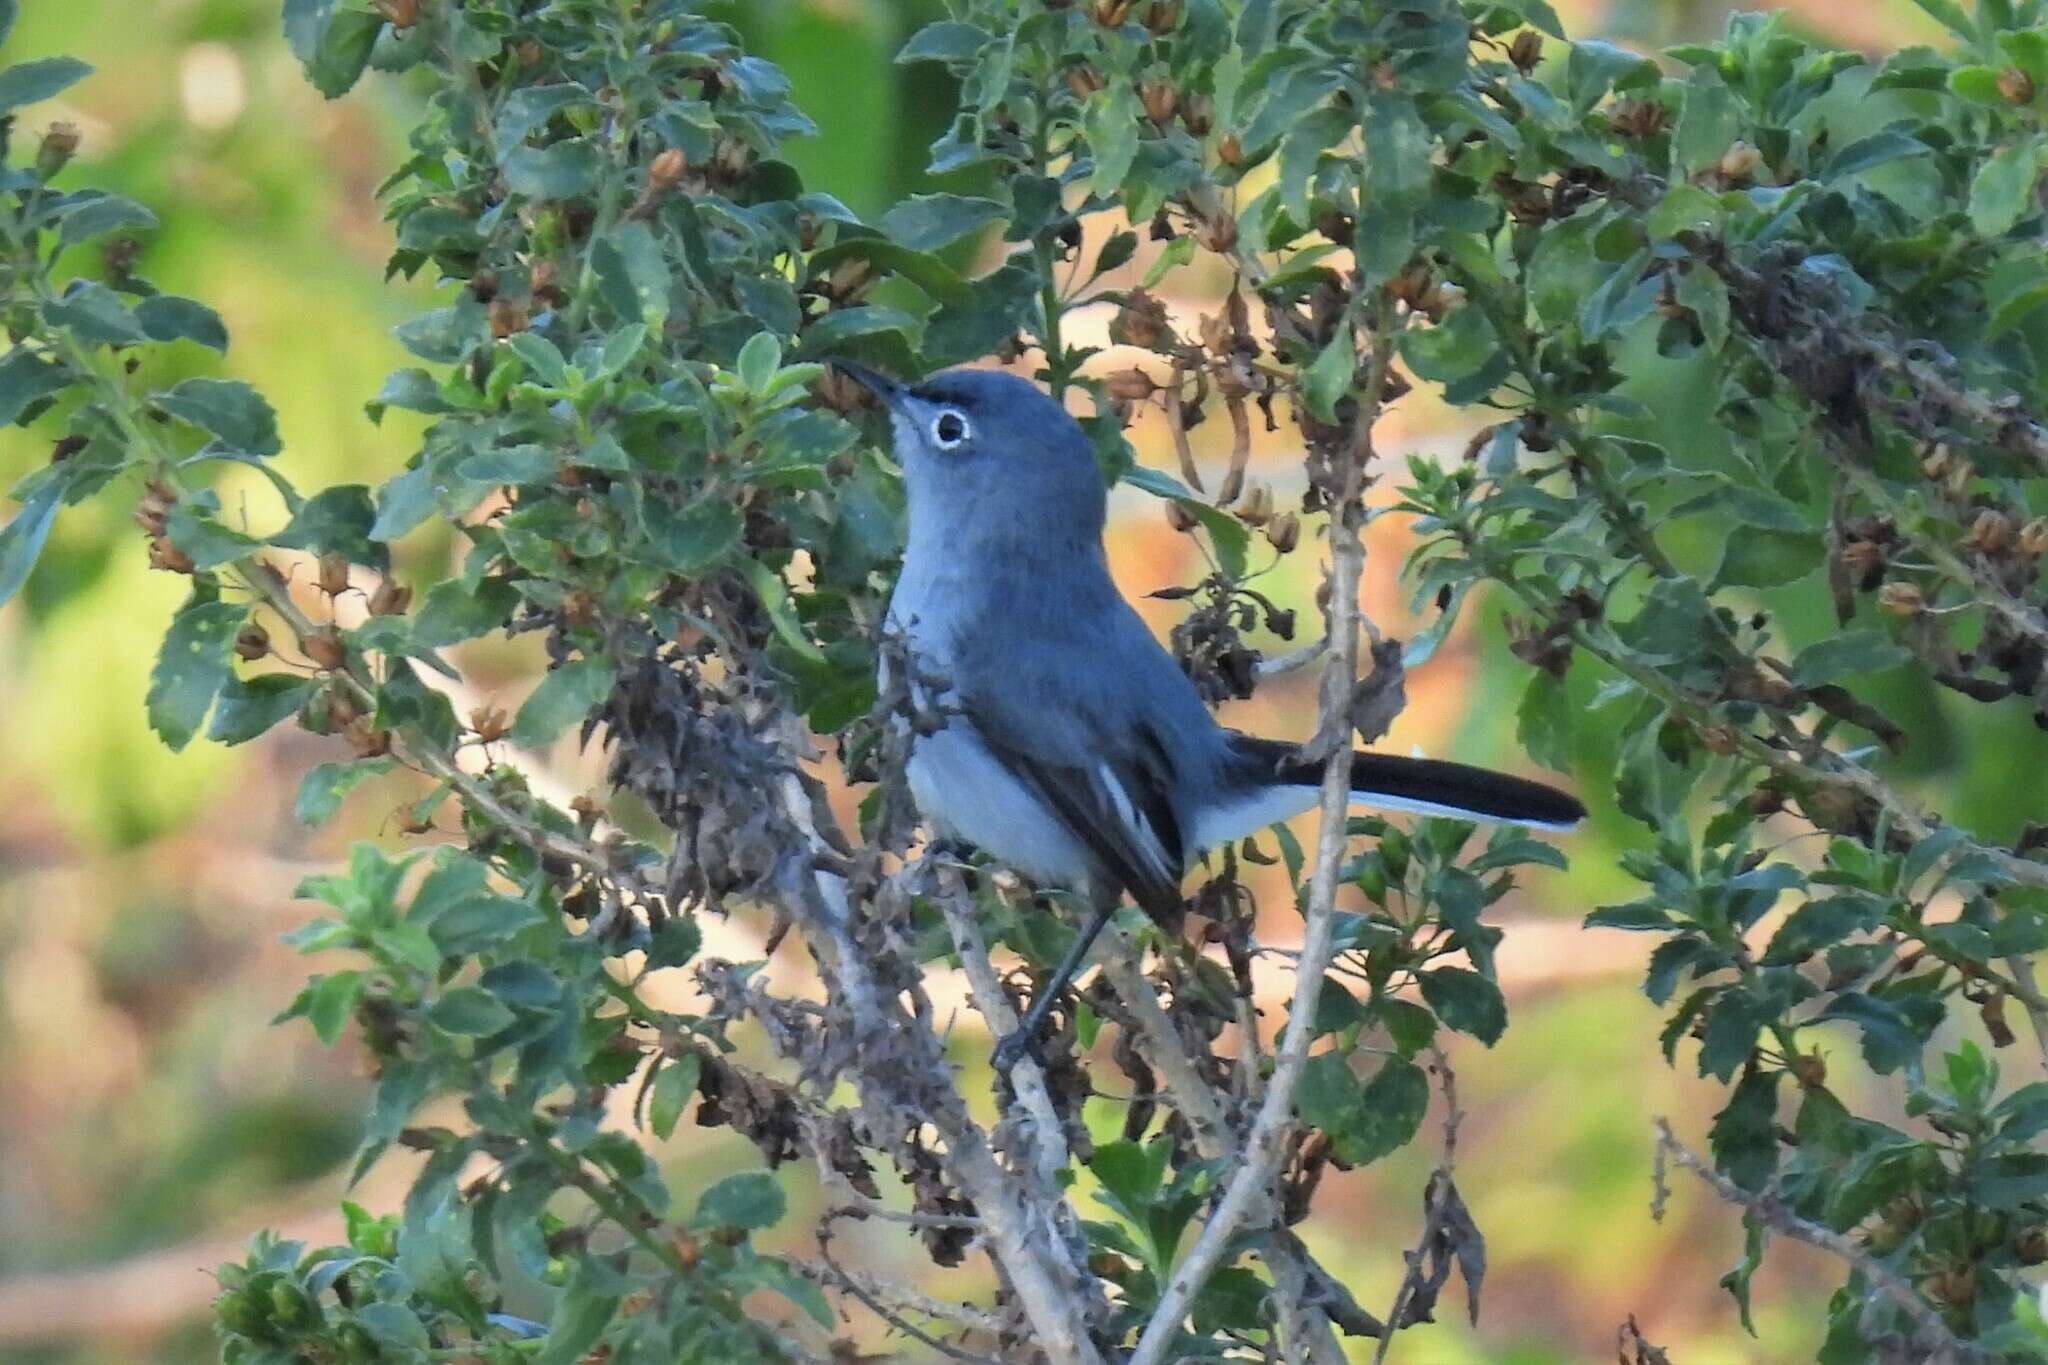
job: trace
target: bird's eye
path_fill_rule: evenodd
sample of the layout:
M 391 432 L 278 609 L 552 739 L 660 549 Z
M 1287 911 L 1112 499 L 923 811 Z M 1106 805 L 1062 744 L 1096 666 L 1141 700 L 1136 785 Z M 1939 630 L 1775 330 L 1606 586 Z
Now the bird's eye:
M 953 450 L 967 440 L 970 434 L 970 427 L 964 415 L 953 409 L 946 409 L 937 416 L 933 423 L 932 434 L 935 445 L 944 450 Z

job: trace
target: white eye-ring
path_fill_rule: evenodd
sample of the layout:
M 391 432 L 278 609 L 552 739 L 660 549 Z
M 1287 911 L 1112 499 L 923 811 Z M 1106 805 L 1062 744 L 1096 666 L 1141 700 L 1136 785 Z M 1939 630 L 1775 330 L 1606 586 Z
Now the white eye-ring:
M 971 428 L 966 416 L 957 409 L 947 408 L 940 411 L 934 419 L 931 429 L 932 440 L 939 449 L 949 451 L 957 448 L 971 437 Z

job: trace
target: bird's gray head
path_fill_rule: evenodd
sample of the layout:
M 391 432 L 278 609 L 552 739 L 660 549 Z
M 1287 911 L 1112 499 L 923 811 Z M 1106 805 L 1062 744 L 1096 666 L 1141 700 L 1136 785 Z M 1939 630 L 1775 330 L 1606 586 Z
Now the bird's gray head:
M 905 384 L 858 365 L 836 360 L 835 365 L 870 391 L 892 418 L 895 456 L 905 473 L 913 529 L 945 527 L 954 536 L 983 529 L 996 534 L 1027 532 L 1054 539 L 1099 540 L 1106 490 L 1087 435 L 1059 403 L 1025 378 L 994 371 L 962 369 L 941 372 L 915 385 Z

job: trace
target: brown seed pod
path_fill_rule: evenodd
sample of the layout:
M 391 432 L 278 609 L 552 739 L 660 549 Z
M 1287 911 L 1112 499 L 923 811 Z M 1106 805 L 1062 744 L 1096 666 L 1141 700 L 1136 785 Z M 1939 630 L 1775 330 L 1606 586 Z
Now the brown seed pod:
M 660 152 L 650 164 L 648 174 L 648 187 L 657 192 L 665 191 L 672 187 L 681 179 L 687 168 L 687 162 L 682 150 L 671 147 Z
M 375 758 L 390 753 L 392 738 L 388 730 L 374 727 L 367 718 L 359 717 L 349 724 L 345 732 L 345 737 L 359 758 Z
M 189 555 L 160 535 L 150 541 L 148 556 L 152 568 L 179 574 L 191 574 L 196 566 Z
M 1219 207 L 1204 218 L 1197 221 L 1194 228 L 1194 235 L 1198 244 L 1206 250 L 1219 254 L 1227 253 L 1235 246 L 1238 236 L 1238 227 L 1235 217 L 1225 208 Z
M 302 641 L 302 651 L 320 669 L 331 670 L 343 667 L 347 658 L 346 648 L 339 634 L 331 628 L 323 628 L 306 635 Z
M 76 153 L 81 139 L 80 130 L 75 124 L 59 121 L 49 125 L 37 150 L 35 164 L 39 177 L 46 180 L 58 173 Z
M 1091 10 L 1095 22 L 1101 26 L 1111 28 L 1120 26 L 1126 19 L 1132 7 L 1133 0 L 1094 0 Z
M 1220 163 L 1233 168 L 1241 167 L 1244 163 L 1245 155 L 1239 136 L 1235 131 L 1227 131 L 1219 137 L 1216 146 L 1216 153 Z
M 1182 123 L 1190 135 L 1199 138 L 1206 136 L 1212 127 L 1214 106 L 1210 96 L 1202 94 L 1187 94 L 1179 100 L 1179 112 Z
M 2014 539 L 2014 529 L 2011 519 L 1995 509 L 1986 509 L 1979 512 L 1962 540 L 1965 546 L 1983 553 L 1994 554 L 2008 547 Z
M 1175 530 L 1182 533 L 1190 533 L 1198 523 L 1195 515 L 1178 500 L 1170 499 L 1165 502 L 1165 516 L 1169 524 Z
M 1142 82 L 1139 88 L 1140 102 L 1147 115 L 1155 125 L 1163 128 L 1173 120 L 1178 106 L 1178 90 L 1170 80 L 1156 79 Z
M 557 270 L 553 260 L 543 259 L 533 263 L 529 270 L 529 291 L 535 305 L 544 308 L 558 307 L 562 299 L 557 283 Z
M 525 331 L 529 323 L 529 314 L 526 305 L 500 293 L 489 302 L 487 309 L 487 318 L 493 338 L 500 339 Z
M 1292 512 L 1285 512 L 1273 517 L 1264 528 L 1265 537 L 1275 550 L 1282 554 L 1290 553 L 1298 544 L 1300 532 L 1299 516 Z
M 1270 490 L 1265 484 L 1253 484 L 1244 494 L 1235 511 L 1237 518 L 1248 525 L 1256 527 L 1264 525 L 1273 516 L 1274 504 Z
M 1543 54 L 1543 36 L 1535 29 L 1524 29 L 1518 33 L 1509 46 L 1508 55 L 1510 61 L 1523 75 L 1531 72 L 1541 62 Z
M 1069 89 L 1077 98 L 1085 100 L 1105 87 L 1106 82 L 1100 72 L 1085 62 L 1066 68 L 1064 78 Z
M 413 589 L 390 578 L 385 578 L 369 598 L 369 610 L 372 615 L 381 616 L 402 615 L 408 609 L 413 597 Z
M 701 1247 L 697 1239 L 688 1231 L 680 1231 L 671 1239 L 670 1246 L 681 1269 L 687 1272 L 695 1269 L 701 1258 Z
M 1117 344 L 1130 345 L 1152 350 L 1161 350 L 1172 341 L 1166 304 L 1142 288 L 1127 294 L 1121 307 L 1109 326 L 1110 339 Z
M 317 562 L 316 583 L 320 590 L 331 598 L 348 591 L 350 584 L 350 565 L 346 556 L 335 552 L 321 554 Z
M 2038 517 L 2025 524 L 2019 532 L 2018 543 L 2020 550 L 2029 557 L 2038 559 L 2048 552 L 2048 517 Z
M 419 18 L 419 0 L 372 0 L 373 7 L 395 30 L 404 30 L 415 25 Z
M 245 661 L 254 662 L 266 656 L 270 650 L 270 643 L 267 631 L 261 626 L 252 622 L 243 626 L 236 636 L 234 646 L 235 653 Z
M 1106 377 L 1104 383 L 1104 391 L 1111 399 L 1121 402 L 1138 402 L 1149 399 L 1159 386 L 1141 369 L 1133 367 L 1113 372 Z
M 544 54 L 540 44 L 536 41 L 529 39 L 518 44 L 514 51 L 522 66 L 531 67 L 538 64 Z
M 494 704 L 486 703 L 475 708 L 471 713 L 469 720 L 471 728 L 484 743 L 494 742 L 509 733 L 511 726 L 510 718 L 504 709 Z
M 1763 156 L 1756 147 L 1745 141 L 1737 141 L 1728 148 L 1717 164 L 1718 173 L 1730 184 L 1748 183 L 1763 166 Z
M 1925 608 L 1925 599 L 1919 587 L 1910 583 L 1896 582 L 1886 584 L 1878 593 L 1879 605 L 1885 611 L 1896 616 L 1909 617 L 1917 615 Z
M 2016 105 L 2026 105 L 2032 103 L 2036 92 L 2035 82 L 2028 73 L 2018 68 L 2004 68 L 1997 77 L 1997 88 L 2001 96 L 2010 103 Z
M 1164 35 L 1173 31 L 1179 26 L 1182 10 L 1181 0 L 1152 0 L 1144 16 L 1145 27 L 1155 35 Z

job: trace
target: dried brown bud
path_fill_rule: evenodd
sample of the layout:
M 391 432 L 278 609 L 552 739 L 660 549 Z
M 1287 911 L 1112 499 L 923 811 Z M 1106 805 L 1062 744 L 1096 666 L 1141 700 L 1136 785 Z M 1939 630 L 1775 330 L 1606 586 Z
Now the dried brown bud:
M 1716 755 L 1725 756 L 1735 753 L 1739 747 L 1739 737 L 1735 731 L 1723 726 L 1708 726 L 1700 731 L 1699 738 L 1703 747 Z
M 234 640 L 234 652 L 245 661 L 253 662 L 263 658 L 269 653 L 270 645 L 268 633 L 263 627 L 252 622 L 242 627 Z
M 1119 311 L 1109 325 L 1109 337 L 1115 343 L 1157 351 L 1172 341 L 1166 306 L 1161 300 L 1143 289 L 1137 289 L 1127 294 Z
M 320 590 L 331 598 L 348 591 L 350 584 L 350 564 L 346 556 L 335 552 L 321 554 L 317 562 L 316 583 Z
M 414 26 L 419 20 L 419 0 L 372 0 L 373 7 L 394 29 L 401 30 Z
M 1139 89 L 1141 105 L 1154 124 L 1163 128 L 1174 118 L 1178 105 L 1178 90 L 1170 80 L 1156 79 L 1142 82 Z
M 2048 517 L 2038 517 L 2025 524 L 2018 535 L 2018 545 L 2022 552 L 2031 558 L 2040 558 L 2044 553 L 2048 553 Z
M 487 309 L 487 317 L 493 338 L 501 339 L 526 330 L 529 322 L 529 316 L 526 306 L 501 293 L 491 300 Z
M 672 1239 L 670 1245 L 679 1266 L 686 1273 L 695 1269 L 701 1258 L 701 1248 L 697 1239 L 688 1231 L 680 1231 Z
M 303 653 L 319 668 L 330 670 L 340 668 L 345 664 L 347 656 L 345 645 L 336 631 L 329 627 L 308 634 L 302 641 Z
M 1132 0 L 1094 0 L 1091 10 L 1095 22 L 1104 27 L 1118 27 L 1124 22 L 1132 6 Z
M 1275 550 L 1282 554 L 1290 553 L 1298 544 L 1300 531 L 1299 517 L 1294 512 L 1285 512 L 1273 517 L 1264 528 L 1265 537 Z
M 2013 1241 L 2013 1251 L 2016 1259 L 2023 1265 L 2037 1265 L 2048 1260 L 2048 1227 L 2037 1225 L 2018 1231 Z
M 369 597 L 369 610 L 372 615 L 383 616 L 402 615 L 409 607 L 413 597 L 413 589 L 386 577 Z
M 490 743 L 502 738 L 510 731 L 511 721 L 505 709 L 486 702 L 472 710 L 469 719 L 470 726 L 483 743 Z
M 148 558 L 152 568 L 179 574 L 191 574 L 196 566 L 189 555 L 160 535 L 150 541 L 148 552 Z
M 1180 118 L 1188 133 L 1196 138 L 1205 137 L 1213 126 L 1213 100 L 1206 94 L 1190 94 L 1182 97 L 1179 103 Z
M 1541 34 L 1533 29 L 1524 29 L 1518 33 L 1510 45 L 1508 53 L 1509 59 L 1516 68 L 1524 74 L 1531 72 L 1541 61 L 1543 54 L 1543 40 Z
M 1177 500 L 1170 499 L 1165 502 L 1165 517 L 1174 530 L 1183 533 L 1191 532 L 1198 523 L 1195 514 Z
M 1647 139 L 1663 131 L 1668 122 L 1669 112 L 1663 104 L 1653 99 L 1636 98 L 1619 102 L 1610 113 L 1610 125 L 1618 134 L 1633 139 Z
M 1748 183 L 1763 166 L 1763 156 L 1756 147 L 1745 141 L 1736 141 L 1721 157 L 1717 166 L 1718 173 L 1730 183 Z
M 1111 373 L 1104 381 L 1105 392 L 1113 400 L 1124 402 L 1135 402 L 1147 400 L 1159 388 L 1142 369 L 1133 367 Z
M 1273 515 L 1274 503 L 1270 489 L 1265 484 L 1253 484 L 1247 489 L 1235 511 L 1235 515 L 1247 525 L 1258 526 L 1265 524 Z
M 561 301 L 561 295 L 557 285 L 557 271 L 554 261 L 543 259 L 533 263 L 529 270 L 529 290 L 535 305 L 545 308 L 557 307 Z
M 389 730 L 374 727 L 367 718 L 358 717 L 347 726 L 345 736 L 359 758 L 379 757 L 390 752 L 392 739 Z
M 873 285 L 877 277 L 873 265 L 863 257 L 849 257 L 834 267 L 826 282 L 826 291 L 834 301 L 843 304 L 855 301 Z
M 603 816 L 604 808 L 596 797 L 587 792 L 574 797 L 569 803 L 571 811 L 577 815 L 581 823 L 587 828 L 595 824 Z
M 2028 73 L 2018 68 L 2006 68 L 2000 72 L 1997 78 L 1997 87 L 2000 95 L 2010 103 L 2016 105 L 2027 105 L 2033 101 L 2036 91 L 2035 83 Z
M 1216 152 L 1218 159 L 1223 165 L 1235 168 L 1244 165 L 1244 152 L 1238 134 L 1233 131 L 1225 131 L 1217 141 Z
M 37 150 L 35 165 L 39 178 L 47 180 L 61 171 L 77 151 L 81 137 L 79 128 L 72 123 L 59 121 L 49 126 Z
M 1227 253 L 1235 246 L 1238 236 L 1238 228 L 1235 217 L 1226 208 L 1219 206 L 1206 217 L 1197 221 L 1193 233 L 1198 244 L 1206 250 L 1219 254 Z
M 1064 75 L 1067 86 L 1077 98 L 1085 100 L 1105 87 L 1106 82 L 1101 74 L 1092 65 L 1082 63 L 1067 68 Z
M 1153 35 L 1164 35 L 1173 31 L 1179 26 L 1182 9 L 1181 0 L 1152 0 L 1144 16 L 1144 24 Z
M 1964 546 L 1984 553 L 1993 554 L 2011 545 L 2014 535 L 2014 528 L 2011 519 L 1997 510 L 1987 509 L 1978 513 L 1963 539 Z
M 1801 1086 L 1810 1089 L 1818 1088 L 1825 1084 L 1827 1073 L 1825 1059 L 1817 1052 L 1796 1054 L 1789 1060 L 1788 1068 Z
M 1879 592 L 1879 605 L 1887 613 L 1904 617 L 1915 616 L 1925 608 L 1924 596 L 1918 586 L 1910 583 L 1897 582 L 1886 584 Z
M 670 147 L 659 153 L 650 164 L 648 172 L 648 186 L 651 191 L 660 192 L 670 189 L 681 179 L 687 168 L 686 158 L 680 149 Z

